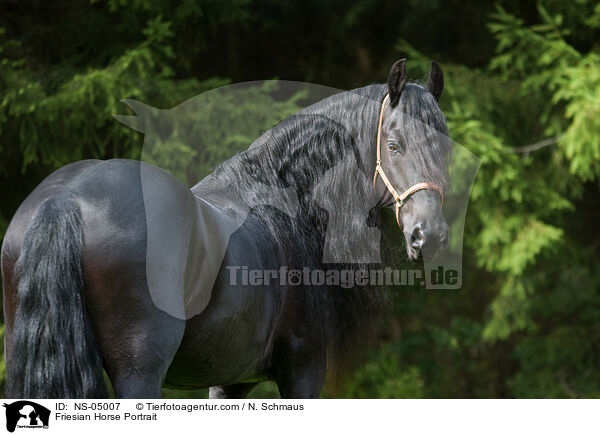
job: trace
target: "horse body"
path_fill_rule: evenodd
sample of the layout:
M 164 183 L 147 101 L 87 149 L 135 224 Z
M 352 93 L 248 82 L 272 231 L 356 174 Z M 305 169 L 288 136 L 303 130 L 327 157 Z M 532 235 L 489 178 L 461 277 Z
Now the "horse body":
M 155 172 L 153 181 L 166 184 L 168 194 L 161 198 L 165 209 L 181 211 L 177 216 L 194 220 L 193 213 L 183 213 L 195 199 L 189 190 L 166 172 L 141 162 L 128 160 L 76 162 L 55 172 L 36 188 L 16 213 L 4 243 L 2 263 L 4 274 L 4 294 L 7 346 L 10 350 L 16 311 L 17 289 L 11 273 L 19 256 L 27 226 L 45 201 L 51 202 L 57 197 L 71 197 L 81 209 L 85 242 L 82 253 L 83 276 L 85 281 L 85 302 L 98 349 L 103 358 L 103 364 L 119 397 L 159 397 L 161 385 L 182 389 L 192 389 L 272 378 L 273 342 L 286 340 L 277 327 L 286 305 L 286 289 L 268 286 L 247 288 L 229 286 L 226 265 L 244 265 L 257 270 L 276 269 L 282 261 L 276 253 L 279 249 L 266 231 L 262 234 L 260 247 L 256 242 L 256 224 L 251 233 L 243 226 L 232 236 L 208 306 L 202 313 L 187 320 L 178 319 L 158 309 L 150 296 L 146 283 L 146 223 L 140 175 L 140 165 Z M 185 226 L 180 222 L 173 222 L 173 214 L 162 223 L 166 226 Z M 164 289 L 175 295 L 182 294 L 182 288 Z M 163 257 L 165 263 L 172 260 Z
M 244 266 L 251 270 L 276 270 L 281 266 L 322 268 L 328 214 L 314 198 L 318 191 L 322 202 L 334 203 L 345 212 L 337 217 L 341 251 L 352 245 L 346 241 L 362 234 L 375 209 L 394 204 L 388 192 L 372 184 L 366 169 L 375 167 L 374 144 L 378 110 L 387 91 L 395 104 L 388 108 L 385 136 L 401 140 L 393 109 L 399 101 L 428 107 L 416 112 L 435 128 L 445 128 L 443 117 L 427 88 L 412 84 L 406 96 L 399 97 L 405 80 L 403 64 L 393 66 L 388 86 L 379 85 L 329 98 L 314 114 L 306 112 L 275 127 L 267 151 L 255 147 L 219 167 L 210 177 L 190 190 L 164 170 L 134 160 L 80 161 L 58 170 L 41 183 L 20 207 L 6 232 L 2 252 L 8 393 L 12 397 L 105 397 L 102 369 L 106 370 L 118 397 L 160 397 L 161 386 L 185 389 L 211 387 L 210 397 L 242 397 L 260 380 L 275 379 L 282 397 L 319 397 L 329 363 L 344 357 L 378 315 L 382 302 L 377 293 L 358 286 L 348 289 L 301 285 L 292 288 L 277 281 L 257 286 L 231 285 L 228 266 Z M 230 237 L 209 296 L 197 299 L 198 265 L 213 253 L 203 242 L 203 210 L 225 220 L 240 204 L 221 200 L 231 190 L 250 212 Z M 412 227 L 404 231 L 413 253 L 427 240 L 445 237 L 438 193 L 422 190 L 399 214 Z M 435 174 L 439 159 L 428 159 L 429 167 L 419 169 L 411 154 L 382 157 L 392 183 L 416 184 L 425 175 Z M 295 188 L 301 210 L 296 217 L 264 204 L 260 195 L 245 183 L 250 177 L 277 188 Z M 161 307 L 160 297 L 184 310 L 191 299 L 204 309 L 189 316 L 176 316 Z M 148 250 L 149 240 L 160 232 L 168 235 L 160 240 L 169 248 Z M 343 124 L 326 119 L 322 114 L 337 112 Z M 151 198 L 144 190 L 142 179 L 151 180 Z M 357 245 L 376 245 L 378 240 L 371 238 Z M 371 107 L 365 106 L 361 92 L 371 98 Z M 337 169 L 330 181 L 323 182 L 323 176 Z M 160 206 L 149 216 L 148 203 Z M 428 147 L 416 152 L 433 153 Z M 349 115 L 345 105 L 353 104 Z M 418 128 L 411 135 L 423 134 Z

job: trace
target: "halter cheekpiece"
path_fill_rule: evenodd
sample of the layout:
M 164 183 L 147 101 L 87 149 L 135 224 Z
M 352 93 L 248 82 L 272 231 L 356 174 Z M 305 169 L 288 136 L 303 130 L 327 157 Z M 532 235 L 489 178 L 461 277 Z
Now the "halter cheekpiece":
M 381 159 L 381 136 L 383 116 L 385 107 L 390 98 L 388 93 L 383 100 L 378 123 L 377 140 L 377 159 L 373 182 L 373 186 L 376 191 L 376 184 L 378 175 L 380 176 L 389 192 L 391 193 L 395 201 L 395 211 L 397 223 L 400 228 L 402 228 L 399 219 L 399 214 L 401 207 L 405 204 L 406 200 L 419 190 L 435 190 L 440 194 L 442 203 L 443 204 L 444 197 L 442 189 L 434 183 L 421 182 L 413 185 L 400 194 L 395 189 L 386 175 L 382 166 Z

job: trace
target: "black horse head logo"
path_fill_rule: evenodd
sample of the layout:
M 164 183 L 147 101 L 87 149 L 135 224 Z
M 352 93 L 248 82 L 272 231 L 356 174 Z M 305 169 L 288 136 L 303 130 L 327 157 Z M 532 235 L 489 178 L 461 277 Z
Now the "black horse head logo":
M 22 426 L 41 427 L 48 427 L 50 414 L 50 410 L 34 402 L 23 400 L 3 405 L 6 409 L 6 427 L 9 432 L 14 432 L 17 425 L 20 422 Z

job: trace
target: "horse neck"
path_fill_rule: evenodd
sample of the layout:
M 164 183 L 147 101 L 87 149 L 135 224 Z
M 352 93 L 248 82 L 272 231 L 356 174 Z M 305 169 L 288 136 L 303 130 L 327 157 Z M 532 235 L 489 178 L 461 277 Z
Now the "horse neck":
M 330 129 L 335 133 L 329 136 L 330 142 L 322 143 L 321 153 L 325 153 L 331 150 L 332 145 L 331 141 L 337 139 L 343 141 L 341 160 L 333 166 L 346 171 L 360 172 L 365 176 L 365 180 L 360 179 L 360 184 L 369 184 L 375 167 L 376 159 L 376 148 L 377 126 L 381 101 L 385 85 L 372 85 L 367 87 L 341 93 L 330 97 L 300 111 L 299 115 L 322 117 L 330 121 Z M 353 186 L 343 185 L 334 187 L 351 191 Z M 359 183 L 357 178 L 354 183 Z
M 376 84 L 367 93 L 364 88 L 335 95 L 306 108 L 293 115 L 261 136 L 244 152 L 227 161 L 217 170 L 194 188 L 203 196 L 210 195 L 215 199 L 234 189 L 239 201 L 245 201 L 244 206 L 257 206 L 264 198 L 257 194 L 257 183 L 248 181 L 253 180 L 265 185 L 284 186 L 296 190 L 302 204 L 312 199 L 322 206 L 327 205 L 345 209 L 349 212 L 363 212 L 374 206 L 377 200 L 371 182 L 376 159 L 376 139 L 381 91 Z M 281 176 L 287 176 L 296 183 L 281 180 Z

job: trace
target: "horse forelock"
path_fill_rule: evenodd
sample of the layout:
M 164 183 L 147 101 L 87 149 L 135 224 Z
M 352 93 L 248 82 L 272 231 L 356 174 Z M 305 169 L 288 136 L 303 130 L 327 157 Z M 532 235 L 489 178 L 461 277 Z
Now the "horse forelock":
M 450 156 L 452 142 L 450 141 L 445 117 L 440 109 L 434 96 L 419 82 L 411 82 L 404 86 L 397 109 L 400 113 L 399 119 L 401 124 L 401 140 L 406 146 L 407 152 L 414 161 L 419 172 L 420 178 L 424 181 L 436 184 L 444 189 L 449 188 L 449 181 L 447 168 Z

